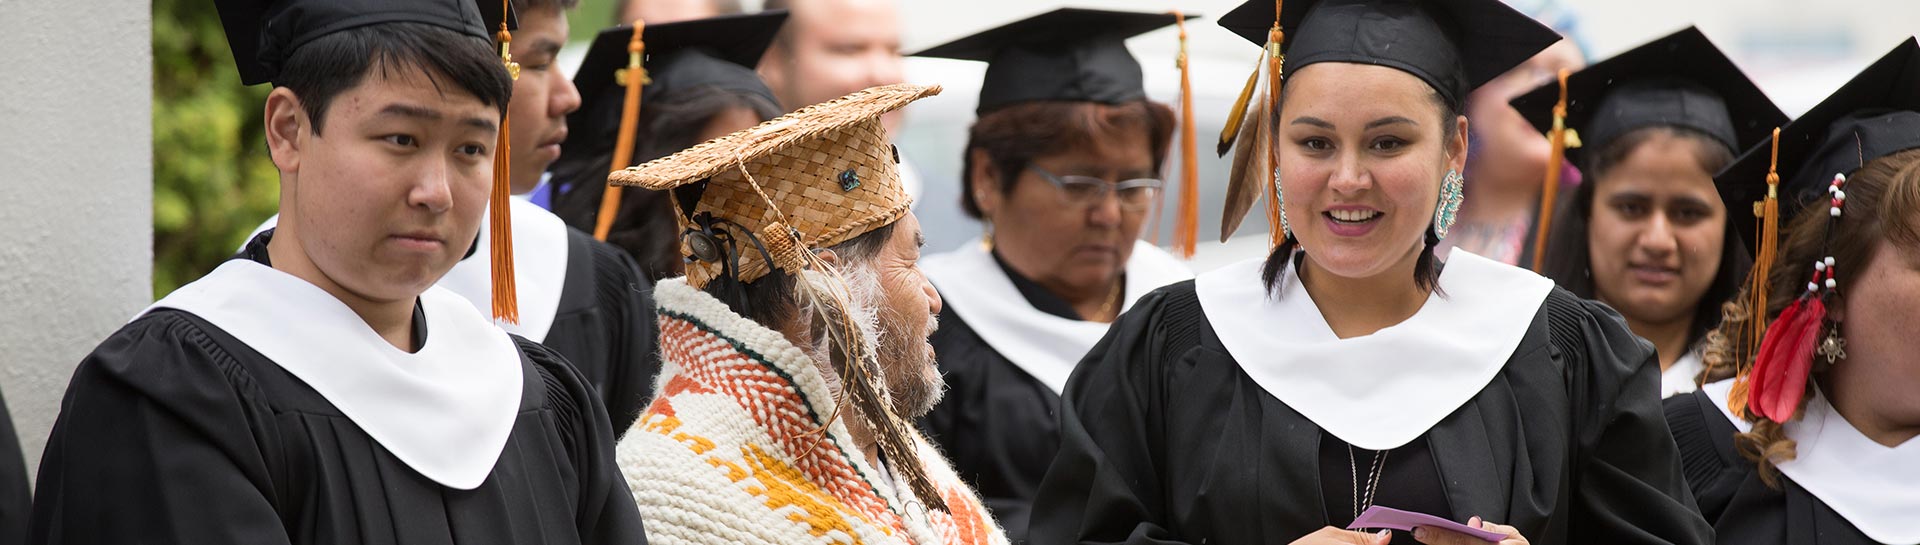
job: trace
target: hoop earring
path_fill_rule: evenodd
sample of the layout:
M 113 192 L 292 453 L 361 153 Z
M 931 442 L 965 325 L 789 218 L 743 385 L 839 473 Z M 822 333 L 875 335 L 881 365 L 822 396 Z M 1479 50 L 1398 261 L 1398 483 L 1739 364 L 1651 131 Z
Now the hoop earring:
M 1456 170 L 1450 169 L 1443 180 L 1432 224 L 1432 229 L 1437 238 L 1445 238 L 1457 219 L 1458 210 L 1464 200 L 1464 177 Z

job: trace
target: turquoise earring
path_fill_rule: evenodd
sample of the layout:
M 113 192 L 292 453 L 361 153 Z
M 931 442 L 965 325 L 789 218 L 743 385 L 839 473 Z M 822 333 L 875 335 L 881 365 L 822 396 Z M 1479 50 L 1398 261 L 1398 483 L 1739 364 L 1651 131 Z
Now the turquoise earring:
M 1432 229 L 1438 238 L 1445 238 L 1451 227 L 1457 219 L 1458 210 L 1464 200 L 1464 177 L 1456 170 L 1449 170 L 1444 179 L 1441 187 L 1432 225 Z

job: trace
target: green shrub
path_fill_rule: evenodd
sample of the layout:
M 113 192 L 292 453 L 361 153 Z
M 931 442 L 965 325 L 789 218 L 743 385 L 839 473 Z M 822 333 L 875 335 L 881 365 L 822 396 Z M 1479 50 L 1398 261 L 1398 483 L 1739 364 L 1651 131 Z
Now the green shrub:
M 265 150 L 262 113 L 268 86 L 242 87 L 218 16 L 211 0 L 154 0 L 153 45 L 154 268 L 153 287 L 157 297 L 207 273 L 232 254 L 250 232 L 277 209 L 278 176 Z

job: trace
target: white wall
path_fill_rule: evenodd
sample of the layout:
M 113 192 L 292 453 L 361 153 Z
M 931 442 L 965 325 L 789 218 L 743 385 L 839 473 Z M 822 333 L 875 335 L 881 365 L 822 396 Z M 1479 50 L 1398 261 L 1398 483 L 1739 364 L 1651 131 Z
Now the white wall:
M 151 8 L 148 0 L 0 0 L 0 48 L 7 60 L 0 79 L 0 386 L 13 415 L 30 473 L 35 470 L 69 377 L 76 364 L 99 342 L 151 300 L 151 218 L 152 151 L 151 137 Z

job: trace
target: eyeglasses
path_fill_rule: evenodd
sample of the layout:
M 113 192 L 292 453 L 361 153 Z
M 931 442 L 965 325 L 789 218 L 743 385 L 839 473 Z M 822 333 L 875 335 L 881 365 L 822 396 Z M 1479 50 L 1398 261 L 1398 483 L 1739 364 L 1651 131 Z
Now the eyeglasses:
M 1032 164 L 1029 169 L 1059 189 L 1064 205 L 1085 207 L 1102 201 L 1109 192 L 1115 193 L 1121 206 L 1131 210 L 1144 209 L 1152 205 L 1164 181 L 1152 178 L 1140 178 L 1111 183 L 1099 177 L 1075 175 L 1057 175 Z

